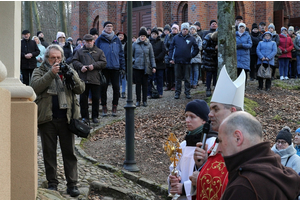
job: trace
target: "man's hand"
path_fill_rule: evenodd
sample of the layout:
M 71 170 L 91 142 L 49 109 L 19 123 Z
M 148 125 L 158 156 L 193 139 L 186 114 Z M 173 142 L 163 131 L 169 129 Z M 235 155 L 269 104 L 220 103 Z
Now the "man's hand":
M 51 71 L 55 74 L 57 74 L 60 70 L 60 68 L 59 63 L 56 63 L 52 66 Z
M 199 173 L 199 171 L 194 171 L 192 175 L 190 176 L 189 177 L 190 181 L 191 181 L 193 186 L 197 186 L 197 180 Z
M 196 148 L 194 152 L 194 160 L 197 167 L 198 168 L 199 168 L 204 164 L 207 159 L 208 156 L 207 151 L 208 145 L 206 144 L 204 149 L 201 149 L 202 143 L 203 142 L 199 142 L 196 144 Z
M 31 59 L 32 57 L 32 55 L 33 54 L 29 53 L 25 55 L 26 60 L 27 59 Z
M 182 194 L 182 184 L 180 183 L 181 179 L 181 178 L 179 175 L 178 177 L 173 175 L 169 175 L 170 187 L 171 185 L 170 192 L 172 194 Z
M 87 70 L 88 66 L 84 66 L 81 68 L 81 72 L 84 73 L 88 70 L 88 68 Z
M 174 60 L 170 60 L 170 64 L 175 64 Z
M 91 65 L 87 66 L 88 70 L 91 71 L 95 68 L 94 67 L 91 63 Z

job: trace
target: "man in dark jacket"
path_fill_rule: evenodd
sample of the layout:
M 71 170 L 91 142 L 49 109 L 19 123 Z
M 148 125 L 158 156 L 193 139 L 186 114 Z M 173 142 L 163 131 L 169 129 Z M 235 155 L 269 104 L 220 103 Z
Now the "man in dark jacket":
M 158 31 L 155 27 L 151 32 L 150 42 L 152 45 L 153 50 L 155 58 L 156 68 L 156 73 L 153 74 L 148 77 L 148 93 L 147 95 L 151 97 L 152 95 L 152 90 L 151 92 L 152 87 L 152 83 L 153 81 L 156 82 L 157 86 L 157 89 L 159 94 L 159 98 L 161 98 L 163 94 L 163 77 L 166 66 L 164 62 L 164 57 L 166 53 L 166 49 L 163 41 L 161 41 Z
M 294 200 L 300 194 L 300 176 L 292 169 L 281 164 L 280 157 L 270 150 L 270 142 L 263 142 L 262 127 L 255 117 L 245 112 L 241 111 L 233 113 L 223 121 L 219 129 L 218 140 L 219 140 L 218 151 L 222 153 L 227 169 L 229 173 L 228 178 L 228 183 L 225 191 L 221 199 L 223 200 L 232 199 L 236 199 L 251 200 L 255 199 L 260 200 L 268 199 L 277 200 Z
M 103 24 L 104 29 L 101 34 L 96 41 L 95 45 L 103 51 L 105 55 L 107 63 L 106 67 L 103 71 L 103 75 L 106 77 L 107 83 L 101 86 L 101 95 L 102 115 L 103 117 L 107 116 L 107 90 L 109 81 L 111 82 L 113 90 L 113 98 L 112 105 L 113 103 L 112 112 L 112 116 L 116 116 L 117 108 L 119 97 L 119 75 L 121 70 L 125 72 L 125 65 L 124 52 L 122 48 L 122 44 L 119 38 L 115 34 L 113 30 L 113 24 L 108 21 Z
M 197 33 L 201 38 L 202 40 L 204 32 L 201 28 L 201 25 L 199 21 L 197 21 L 193 24 L 197 27 Z
M 30 39 L 30 33 L 27 29 L 22 32 L 22 36 L 23 38 L 21 42 L 21 71 L 23 79 L 23 83 L 27 85 L 29 85 L 31 77 L 33 71 L 37 66 L 37 62 L 36 58 L 40 53 L 40 51 L 35 41 Z
M 179 99 L 181 91 L 182 80 L 186 81 L 185 82 L 185 94 L 187 99 L 191 99 L 190 92 L 190 79 L 191 59 L 194 57 L 199 53 L 199 49 L 195 39 L 194 37 L 188 34 L 189 30 L 189 23 L 184 23 L 182 24 L 181 25 L 181 33 L 180 33 L 174 37 L 170 46 L 169 53 L 169 59 L 171 64 L 175 64 L 175 95 L 174 99 Z
M 211 20 L 210 23 L 210 29 L 203 32 L 202 39 L 201 37 L 202 41 L 207 34 L 215 32 L 218 27 L 217 21 L 215 20 Z
M 92 98 L 92 119 L 93 123 L 99 123 L 98 118 L 99 111 L 100 85 L 99 70 L 105 69 L 106 63 L 106 59 L 102 50 L 95 46 L 94 43 L 95 42 L 93 36 L 87 33 L 83 38 L 84 42 L 83 48 L 79 49 L 73 57 L 73 64 L 74 68 L 78 71 L 80 77 L 85 83 L 85 92 L 80 95 L 80 105 L 82 120 L 85 121 L 89 121 L 88 103 L 88 99 L 89 93 L 91 90 Z
M 37 36 L 40 40 L 42 45 L 46 48 L 50 45 L 44 40 L 44 35 L 42 31 L 38 31 L 37 34 Z

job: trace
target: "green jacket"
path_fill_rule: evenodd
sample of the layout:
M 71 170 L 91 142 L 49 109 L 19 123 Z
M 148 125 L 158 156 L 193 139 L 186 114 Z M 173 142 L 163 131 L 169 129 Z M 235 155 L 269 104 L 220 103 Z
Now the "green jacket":
M 47 122 L 52 121 L 52 95 L 47 93 L 49 87 L 54 79 L 56 75 L 50 70 L 46 67 L 43 62 L 42 65 L 34 70 L 32 75 L 31 86 L 35 92 L 37 96 L 35 102 L 38 106 L 38 124 L 42 124 Z M 85 88 L 85 84 L 79 77 L 76 71 L 72 69 L 74 75 L 73 78 L 75 83 L 75 87 L 72 91 L 67 89 L 65 85 L 65 90 L 68 107 L 67 110 L 67 118 L 69 124 L 72 113 L 71 111 L 72 105 L 72 96 L 73 94 L 75 105 L 74 117 L 72 118 L 79 119 L 79 104 L 75 94 L 80 94 L 84 92 Z

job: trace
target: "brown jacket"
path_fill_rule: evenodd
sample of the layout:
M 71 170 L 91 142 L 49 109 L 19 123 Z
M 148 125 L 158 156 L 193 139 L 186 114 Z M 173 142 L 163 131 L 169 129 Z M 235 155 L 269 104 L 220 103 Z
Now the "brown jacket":
M 73 57 L 73 65 L 75 69 L 76 69 L 78 73 L 80 78 L 87 84 L 91 84 L 100 85 L 100 81 L 99 70 L 103 69 L 106 67 L 107 61 L 106 63 L 106 58 L 104 52 L 96 46 L 94 45 L 95 46 L 91 49 L 87 49 L 84 45 L 84 47 L 76 51 L 75 55 Z M 81 70 L 81 68 L 85 65 L 90 65 L 91 63 L 94 67 L 95 68 L 91 71 L 87 70 L 84 74 Z
M 284 167 L 281 163 L 280 156 L 271 151 L 269 142 L 263 142 L 230 156 L 223 157 L 229 174 L 228 179 L 228 184 L 221 200 L 237 199 L 250 200 L 294 200 L 300 192 L 300 176 L 292 169 L 288 167 Z

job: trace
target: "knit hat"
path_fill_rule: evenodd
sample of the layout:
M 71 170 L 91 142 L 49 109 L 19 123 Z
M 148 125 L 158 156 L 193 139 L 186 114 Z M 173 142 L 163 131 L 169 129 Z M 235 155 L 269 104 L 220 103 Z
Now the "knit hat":
M 22 33 L 24 35 L 28 34 L 29 33 L 31 32 L 28 30 L 23 30 Z
M 173 24 L 172 28 L 170 29 L 176 28 L 179 32 L 179 26 L 177 24 Z
M 256 28 L 258 29 L 258 25 L 255 23 L 252 24 L 252 29 L 251 29 L 252 31 L 255 27 Z
M 267 26 L 266 25 L 266 23 L 264 22 L 260 22 L 259 25 Z
M 290 31 L 294 32 L 294 27 L 292 26 L 291 25 L 288 29 L 288 31 Z
M 90 28 L 90 34 L 93 35 L 99 35 L 97 29 L 96 28 L 92 28 L 91 30 Z
M 294 132 L 296 133 L 300 133 L 300 128 L 299 128 Z
M 281 27 L 281 32 L 284 30 L 288 31 L 287 30 L 287 28 L 283 27 Z
M 246 24 L 244 23 L 239 23 L 238 28 L 240 28 L 242 26 L 246 28 Z
M 203 100 L 196 99 L 188 103 L 186 106 L 185 112 L 189 111 L 193 113 L 205 121 L 208 121 L 209 108 L 206 102 Z
M 191 25 L 193 26 L 190 26 L 189 30 L 193 29 L 192 28 L 196 30 L 197 32 L 197 27 L 195 25 Z
M 106 25 L 111 24 L 112 26 L 112 22 L 107 21 L 103 24 L 103 28 L 105 28 Z
M 42 31 L 38 31 L 36 36 L 37 36 L 41 33 L 44 33 Z
M 58 38 L 63 37 L 65 38 L 66 37 L 64 32 L 57 32 L 56 40 L 58 40 Z
M 171 28 L 169 24 L 165 25 L 165 26 L 163 30 L 168 30 L 169 32 Z
M 217 21 L 215 20 L 211 20 L 210 23 L 210 25 L 215 22 L 217 23 Z
M 67 40 L 68 41 L 72 41 L 73 43 L 73 41 L 72 37 L 68 37 Z
M 143 35 L 146 36 L 147 36 L 147 31 L 145 29 L 141 29 L 139 32 L 139 36 Z
M 275 27 L 273 23 L 270 23 L 268 27 L 268 29 L 271 28 L 273 28 L 275 31 Z
M 240 19 L 243 20 L 243 17 L 242 16 L 238 16 L 237 15 L 236 20 Z
M 278 135 L 276 137 L 276 143 L 278 139 L 282 139 L 286 141 L 289 145 L 291 145 L 292 137 L 291 131 L 289 127 L 287 126 L 286 126 L 280 131 L 279 131 Z
M 158 29 L 157 28 L 153 28 L 151 31 L 151 35 L 153 32 L 156 33 L 158 36 Z
M 193 24 L 198 26 L 201 27 L 201 25 L 199 21 L 197 21 Z
M 187 21 L 186 23 L 182 23 L 181 26 L 181 30 L 185 29 L 189 29 L 189 23 Z

